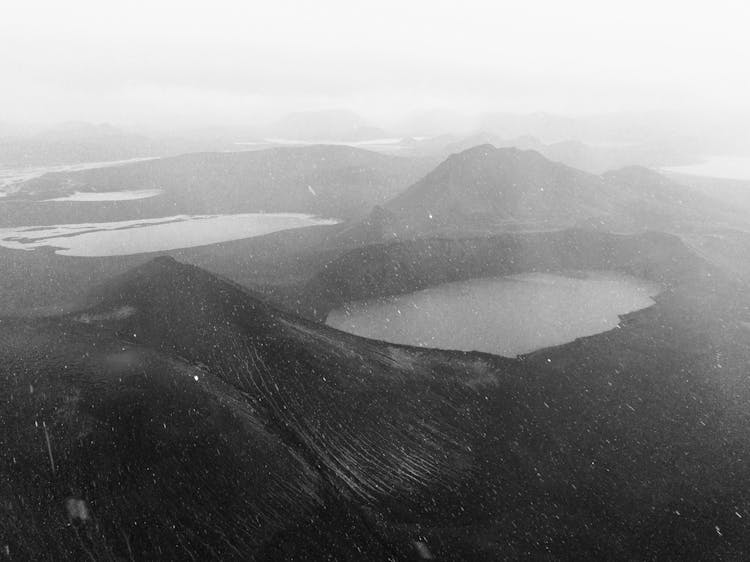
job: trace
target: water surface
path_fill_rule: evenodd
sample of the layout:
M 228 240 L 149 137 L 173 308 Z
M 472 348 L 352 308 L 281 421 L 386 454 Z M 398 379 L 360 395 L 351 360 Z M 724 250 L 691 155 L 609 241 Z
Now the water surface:
M 469 351 L 480 351 L 507 356 L 514 356 L 609 330 L 618 326 L 620 315 L 653 305 L 652 297 L 659 293 L 658 285 L 634 277 L 612 272 L 578 272 L 569 275 L 533 273 L 449 283 L 408 294 L 374 300 L 354 302 L 332 311 L 327 317 L 327 325 L 362 336 L 401 344 Z
M 226 215 L 180 215 L 160 218 L 100 223 L 68 224 L 48 226 L 0 228 L 0 247 L 22 250 L 32 250 L 46 246 L 57 247 L 56 253 L 61 255 L 89 257 L 123 255 L 161 251 L 205 245 L 263 235 L 278 231 L 316 225 L 335 224 L 336 220 L 322 219 L 308 215 L 292 213 L 246 213 Z

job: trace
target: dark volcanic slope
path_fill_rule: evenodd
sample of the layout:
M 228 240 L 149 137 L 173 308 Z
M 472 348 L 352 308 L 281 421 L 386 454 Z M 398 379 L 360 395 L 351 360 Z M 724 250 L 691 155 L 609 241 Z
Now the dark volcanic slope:
M 358 552 L 378 560 L 411 548 L 408 533 L 390 531 L 386 540 L 378 522 L 387 513 L 393 522 L 444 517 L 431 500 L 471 477 L 474 436 L 473 409 L 464 407 L 481 399 L 473 388 L 487 382 L 488 363 L 478 358 L 432 356 L 368 342 L 276 312 L 237 287 L 196 268 L 163 257 L 134 270 L 101 290 L 96 307 L 72 316 L 38 322 L 5 319 L 0 326 L 2 440 L 0 444 L 1 533 L 14 559 L 82 559 L 88 550 L 96 560 L 133 555 L 136 559 L 245 559 L 297 549 L 309 541 L 351 559 Z
M 425 548 L 438 559 L 489 560 L 514 559 L 630 560 L 745 559 L 750 553 L 746 521 L 750 516 L 750 389 L 746 383 L 750 352 L 750 311 L 744 292 L 670 240 L 646 236 L 605 243 L 599 257 L 653 269 L 667 285 L 655 306 L 627 316 L 619 329 L 513 361 L 485 355 L 408 348 L 361 339 L 276 311 L 241 288 L 191 266 L 160 258 L 130 272 L 98 291 L 93 308 L 64 317 L 35 321 L 4 319 L 0 325 L 0 535 L 12 559 L 322 559 L 378 560 L 416 558 Z
M 476 240 L 423 240 L 357 249 L 331 263 L 308 290 L 313 312 L 323 318 L 331 303 L 410 291 L 446 281 L 485 275 L 574 268 L 616 269 L 655 280 L 665 287 L 654 306 L 625 316 L 617 329 L 523 357 L 520 363 L 530 369 L 523 382 L 534 388 L 542 402 L 530 401 L 531 417 L 508 421 L 508 411 L 490 406 L 490 418 L 517 428 L 507 444 L 520 453 L 538 479 L 534 484 L 525 480 L 516 502 L 481 535 L 498 543 L 498 558 L 664 560 L 743 559 L 748 553 L 745 519 L 750 515 L 750 497 L 745 476 L 750 462 L 750 418 L 746 415 L 750 404 L 750 299 L 746 284 L 733 284 L 716 268 L 691 253 L 677 237 L 653 233 L 635 236 L 574 231 L 506 236 Z M 506 540 L 508 526 L 527 536 L 534 548 Z M 482 454 L 498 454 L 504 464 L 510 457 L 494 444 L 481 449 Z
M 190 154 L 111 167 L 64 173 L 52 173 L 24 183 L 18 195 L 0 203 L 0 225 L 59 224 L 170 215 L 182 213 L 273 212 L 301 212 L 341 218 L 360 217 L 374 205 L 383 203 L 420 177 L 425 170 L 420 162 L 349 147 L 316 145 L 305 147 L 283 148 L 244 152 L 223 152 Z M 113 191 L 134 189 L 163 189 L 164 195 L 144 200 L 106 203 L 97 205 L 66 203 L 23 203 L 24 199 L 45 199 L 79 191 Z

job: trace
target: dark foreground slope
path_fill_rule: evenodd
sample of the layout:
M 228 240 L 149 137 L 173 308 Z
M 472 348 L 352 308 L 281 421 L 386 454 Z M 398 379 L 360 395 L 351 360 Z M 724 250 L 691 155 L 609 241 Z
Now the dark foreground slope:
M 750 553 L 750 481 L 750 394 L 746 379 L 750 358 L 747 308 L 740 292 L 698 261 L 664 265 L 665 254 L 652 252 L 647 238 L 638 242 L 645 263 L 672 276 L 655 307 L 627 316 L 619 329 L 514 361 L 486 355 L 409 348 L 361 339 L 279 312 L 241 288 L 194 267 L 161 258 L 129 272 L 98 292 L 93 307 L 68 316 L 35 321 L 4 319 L 0 325 L 0 496 L 0 555 L 12 559 L 311 559 L 387 560 L 426 557 L 460 560 L 743 559 Z
M 5 319 L 1 326 L 2 419 L 0 533 L 13 559 L 128 559 L 248 559 L 297 554 L 313 559 L 327 551 L 344 558 L 385 559 L 410 555 L 420 534 L 408 526 L 418 521 L 441 521 L 458 512 L 461 500 L 449 491 L 472 481 L 477 422 L 478 387 L 489 383 L 490 364 L 481 358 L 414 352 L 358 339 L 278 313 L 239 288 L 194 267 L 161 258 L 134 270 L 101 290 L 95 307 L 71 316 L 35 322 Z

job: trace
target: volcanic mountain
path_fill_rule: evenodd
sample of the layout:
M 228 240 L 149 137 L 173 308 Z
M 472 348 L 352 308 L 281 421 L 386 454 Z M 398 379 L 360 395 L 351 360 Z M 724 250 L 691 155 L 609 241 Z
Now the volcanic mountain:
M 400 559 L 414 550 L 415 532 L 393 528 L 382 535 L 383 516 L 395 522 L 443 519 L 435 500 L 470 481 L 474 456 L 477 388 L 489 385 L 490 362 L 480 357 L 447 356 L 370 342 L 292 317 L 268 306 L 238 286 L 166 257 L 132 270 L 96 292 L 94 306 L 77 314 L 41 321 L 5 319 L 0 324 L 3 434 L 0 440 L 0 525 L 6 552 L 19 559 L 114 559 L 251 559 L 338 553 L 338 558 Z M 453 496 L 450 510 L 458 515 L 460 498 Z
M 599 183 L 585 173 L 553 163 L 534 151 L 523 151 L 513 148 L 497 149 L 490 145 L 480 145 L 450 157 L 433 171 L 406 191 L 389 202 L 387 207 L 401 214 L 430 216 L 439 221 L 455 216 L 488 216 L 495 220 L 506 220 L 541 217 L 546 218 L 588 216 L 587 209 L 603 211 Z
M 747 294 L 667 235 L 622 236 L 574 233 L 557 239 L 515 240 L 527 249 L 521 270 L 543 265 L 535 256 L 558 255 L 557 247 L 587 246 L 590 267 L 626 267 L 665 284 L 655 306 L 626 316 L 618 329 L 515 360 L 480 354 L 413 348 L 358 338 L 276 309 L 246 289 L 194 267 L 161 257 L 125 273 L 97 290 L 84 310 L 45 319 L 0 319 L 0 530 L 5 556 L 21 560 L 187 559 L 248 560 L 309 559 L 405 560 L 423 558 L 488 560 L 529 558 L 634 559 L 745 558 L 750 544 L 743 521 L 750 509 L 747 480 L 750 393 L 743 382 L 750 355 Z M 495 240 L 497 256 L 509 240 Z
M 484 132 L 480 132 L 467 137 L 438 145 L 435 141 L 419 143 L 418 147 L 425 151 L 432 149 L 431 153 L 442 154 L 446 157 L 453 153 L 457 153 L 479 145 L 490 144 L 497 148 L 514 147 L 524 150 L 535 150 L 550 160 L 594 174 L 602 174 L 607 171 L 633 165 L 658 166 L 677 158 L 676 148 L 654 144 L 631 144 L 608 146 L 587 144 L 577 140 L 568 140 L 545 144 L 538 139 L 528 135 L 512 138 L 505 138 L 495 134 Z
M 632 168 L 599 176 L 587 173 L 550 160 L 535 151 L 481 145 L 451 156 L 414 185 L 383 206 L 402 218 L 402 233 L 419 235 L 449 230 L 470 232 L 527 229 L 547 229 L 575 226 L 604 227 L 621 230 L 672 229 L 691 221 L 704 221 L 707 214 L 713 219 L 740 221 L 740 217 L 717 202 L 693 192 L 643 168 Z

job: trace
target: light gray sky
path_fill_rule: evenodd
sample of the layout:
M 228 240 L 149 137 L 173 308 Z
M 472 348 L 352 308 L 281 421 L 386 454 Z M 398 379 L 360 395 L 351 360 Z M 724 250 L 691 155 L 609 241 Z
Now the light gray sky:
M 241 124 L 295 110 L 349 108 L 379 121 L 437 107 L 466 111 L 544 111 L 572 114 L 651 109 L 746 111 L 750 92 L 750 75 L 748 71 L 750 3 L 744 1 L 680 2 L 668 0 L 588 1 L 565 0 L 461 1 L 420 0 L 192 1 L 25 0 L 4 3 L 0 17 L 0 121 L 104 120 L 125 126 Z

